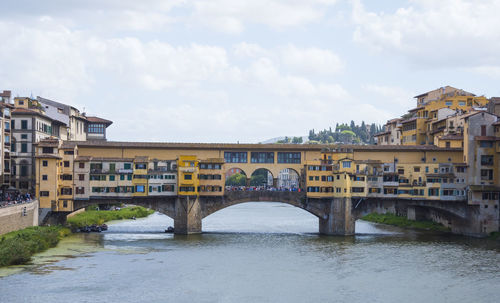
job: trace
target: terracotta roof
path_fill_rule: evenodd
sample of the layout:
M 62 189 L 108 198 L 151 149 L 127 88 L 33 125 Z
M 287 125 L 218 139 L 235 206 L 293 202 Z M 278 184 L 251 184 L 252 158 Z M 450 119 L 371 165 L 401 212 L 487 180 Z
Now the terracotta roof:
M 11 91 L 9 90 L 3 90 L 3 92 L 0 92 L 0 97 L 5 97 L 10 98 L 11 96 Z
M 92 157 L 90 156 L 77 156 L 75 159 L 75 161 L 88 161 L 92 159 Z
M 494 136 L 475 136 L 474 139 L 480 141 L 489 141 L 500 140 L 500 138 L 498 138 Z
M 492 125 L 496 126 L 500 126 L 500 121 L 496 122 Z
M 55 155 L 51 154 L 45 154 L 47 155 L 42 154 L 40 155 L 35 155 L 35 158 L 40 158 L 45 159 L 43 158 L 58 159 L 62 159 L 62 157 L 60 156 Z
M 446 135 L 439 138 L 441 140 L 463 140 L 463 136 L 461 135 L 452 135 L 448 134 L 450 135 Z
M 407 123 L 412 122 L 415 120 L 417 120 L 417 117 L 412 117 L 414 118 L 411 118 L 400 122 L 403 124 Z
M 405 150 L 418 151 L 423 150 L 427 151 L 431 150 L 440 151 L 461 151 L 461 148 L 441 148 L 431 145 L 341 145 L 313 144 L 245 144 L 223 143 L 182 143 L 160 142 L 134 142 L 112 141 L 91 140 L 87 141 L 63 141 L 63 148 L 78 146 L 82 148 L 86 147 L 101 148 L 150 148 L 173 149 L 202 150 L 210 149 L 223 150 L 263 150 L 286 151 L 320 151 L 324 149 L 328 150 L 341 148 L 346 149 L 352 149 L 356 151 L 372 150 L 389 151 Z
M 88 116 L 86 117 L 87 121 L 88 121 L 92 123 L 100 123 L 108 125 L 108 126 L 112 124 L 113 123 L 112 121 L 97 117 L 93 116 Z
M 500 191 L 500 187 L 499 186 L 489 185 L 470 185 L 469 188 L 473 191 Z
M 225 163 L 225 159 L 223 158 L 208 158 L 210 159 L 205 159 L 198 161 L 201 163 Z
M 391 134 L 391 131 L 383 131 L 385 132 L 381 132 L 374 134 L 374 137 L 380 136 L 388 134 Z
M 135 160 L 132 158 L 128 158 L 110 157 L 91 157 L 90 161 L 100 161 L 107 162 L 105 161 L 114 162 L 131 162 Z

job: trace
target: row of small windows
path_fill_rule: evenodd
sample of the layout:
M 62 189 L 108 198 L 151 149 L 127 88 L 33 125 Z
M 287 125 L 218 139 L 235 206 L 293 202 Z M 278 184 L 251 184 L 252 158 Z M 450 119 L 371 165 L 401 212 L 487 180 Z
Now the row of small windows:
M 284 164 L 301 164 L 301 152 L 277 152 L 277 163 Z M 224 152 L 224 158 L 226 163 L 248 163 L 248 152 Z M 251 163 L 274 163 L 274 152 L 251 152 Z

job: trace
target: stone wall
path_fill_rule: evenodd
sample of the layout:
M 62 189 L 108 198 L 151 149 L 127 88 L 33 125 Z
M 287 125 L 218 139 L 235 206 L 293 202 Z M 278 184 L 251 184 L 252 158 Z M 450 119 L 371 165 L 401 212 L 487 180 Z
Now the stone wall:
M 0 235 L 13 231 L 21 229 L 32 226 L 38 226 L 38 202 L 39 201 L 35 200 L 29 203 L 18 204 L 0 208 Z M 24 213 L 24 208 L 26 210 Z

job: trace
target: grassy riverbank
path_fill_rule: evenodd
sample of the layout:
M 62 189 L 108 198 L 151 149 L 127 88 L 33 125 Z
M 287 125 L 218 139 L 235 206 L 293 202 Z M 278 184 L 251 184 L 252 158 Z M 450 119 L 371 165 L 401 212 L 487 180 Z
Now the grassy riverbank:
M 76 215 L 72 217 L 67 220 L 68 225 L 73 229 L 80 228 L 84 226 L 93 225 L 93 224 L 100 225 L 108 221 L 115 220 L 130 219 L 134 217 L 138 218 L 150 216 L 154 211 L 138 206 L 129 207 L 118 210 L 103 211 L 103 210 L 98 211 L 96 210 L 89 210 L 82 213 Z
M 70 234 L 70 230 L 61 226 L 53 226 L 49 227 L 43 226 L 35 226 L 8 233 L 4 235 L 0 236 L 0 267 L 5 266 L 23 264 L 30 261 L 32 255 L 46 250 L 57 245 L 60 239 Z
M 367 215 L 362 218 L 363 220 L 378 223 L 386 224 L 400 227 L 420 229 L 438 231 L 449 231 L 448 228 L 440 224 L 430 221 L 417 221 L 409 220 L 405 217 L 399 216 L 392 214 L 382 214 L 372 213 Z

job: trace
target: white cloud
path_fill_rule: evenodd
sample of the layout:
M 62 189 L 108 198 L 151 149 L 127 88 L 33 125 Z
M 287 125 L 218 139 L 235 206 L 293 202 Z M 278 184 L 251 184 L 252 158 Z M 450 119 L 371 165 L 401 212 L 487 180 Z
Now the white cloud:
M 299 26 L 310 23 L 318 22 L 324 15 L 324 10 L 328 5 L 332 5 L 337 1 L 314 0 L 310 1 L 288 0 L 241 0 L 237 1 L 229 0 L 214 0 L 210 1 L 194 1 L 193 5 L 194 11 L 191 17 L 191 21 L 207 25 L 227 33 L 241 33 L 245 28 L 245 24 L 257 24 L 266 25 L 276 29 Z
M 436 68 L 449 67 L 465 67 L 496 64 L 500 64 L 500 58 L 498 54 L 500 50 L 500 21 L 498 17 L 500 10 L 500 1 L 494 0 L 477 1 L 463 0 L 442 0 L 438 1 L 422 0 L 414 0 L 406 7 L 399 8 L 394 13 L 380 13 L 367 11 L 359 0 L 353 0 L 352 20 L 356 26 L 353 38 L 357 42 L 379 51 L 402 55 L 414 63 Z
M 337 74 L 342 69 L 344 64 L 338 55 L 329 50 L 312 47 L 304 48 L 299 48 L 293 45 L 289 45 L 282 49 L 281 56 L 283 64 L 291 69 L 301 73 L 310 74 L 310 73 L 314 74 L 325 75 Z

